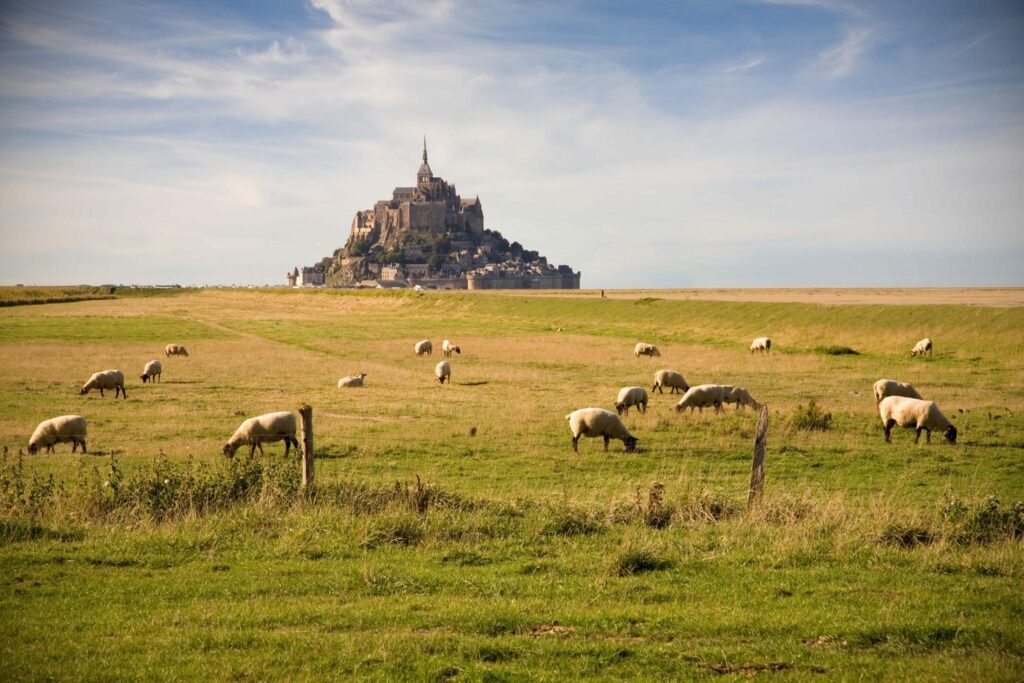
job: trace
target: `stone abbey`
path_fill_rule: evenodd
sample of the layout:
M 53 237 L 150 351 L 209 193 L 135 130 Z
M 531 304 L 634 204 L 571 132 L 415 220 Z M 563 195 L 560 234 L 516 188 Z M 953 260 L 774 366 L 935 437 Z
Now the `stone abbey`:
M 555 267 L 536 252 L 525 249 L 517 242 L 510 243 L 499 233 L 485 228 L 483 209 L 479 196 L 469 199 L 461 198 L 454 185 L 433 174 L 424 140 L 422 162 L 416 174 L 416 186 L 394 188 L 390 198 L 377 201 L 370 209 L 356 211 L 345 246 L 313 267 L 323 273 L 325 284 L 336 286 L 419 286 L 440 288 L 579 289 L 581 274 L 564 265 Z M 299 285 L 298 270 L 289 274 L 289 285 Z

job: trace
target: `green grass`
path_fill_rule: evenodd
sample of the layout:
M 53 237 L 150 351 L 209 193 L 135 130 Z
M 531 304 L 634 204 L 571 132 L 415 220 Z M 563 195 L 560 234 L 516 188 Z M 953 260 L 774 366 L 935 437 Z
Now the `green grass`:
M 791 679 L 1019 680 L 1024 672 L 1024 552 L 1024 464 L 1024 310 L 963 306 L 838 306 L 447 293 L 217 290 L 158 297 L 10 308 L 0 311 L 0 446 L 8 448 L 0 478 L 0 679 L 174 678 L 500 680 L 744 678 L 763 674 Z M 610 406 L 620 386 L 647 383 L 662 366 L 680 370 L 690 383 L 742 384 L 771 409 L 765 499 L 749 513 L 745 501 L 756 415 L 751 411 L 677 415 L 676 396 L 654 394 L 647 414 L 625 418 L 641 445 L 634 455 L 587 439 L 573 456 L 563 415 L 582 405 Z M 317 463 L 316 498 L 299 495 L 296 462 L 285 462 L 275 444 L 264 459 L 225 461 L 219 447 L 245 416 L 314 405 Z M 880 376 L 911 382 L 951 417 L 961 433 L 958 445 L 913 446 L 913 432 L 900 430 L 885 444 L 870 387 Z M 38 420 L 66 412 L 88 416 L 90 455 L 17 456 Z M 77 388 L 93 371 L 120 366 L 129 378 L 128 400 L 77 395 Z M 434 358 L 413 356 L 417 339 L 460 343 L 450 387 L 433 380 Z M 828 431 L 801 430 L 795 417 L 810 403 L 832 417 Z M 153 356 L 164 361 L 163 383 L 143 386 L 135 377 Z M 937 342 L 934 358 L 910 359 L 909 346 L 926 334 Z M 635 359 L 631 349 L 638 340 L 658 343 L 662 359 Z M 772 355 L 749 355 L 749 340 L 766 333 L 774 338 Z M 367 371 L 362 390 L 337 390 L 338 376 Z M 163 344 L 188 345 L 193 357 L 163 359 Z M 816 349 L 841 341 L 861 355 L 822 355 Z

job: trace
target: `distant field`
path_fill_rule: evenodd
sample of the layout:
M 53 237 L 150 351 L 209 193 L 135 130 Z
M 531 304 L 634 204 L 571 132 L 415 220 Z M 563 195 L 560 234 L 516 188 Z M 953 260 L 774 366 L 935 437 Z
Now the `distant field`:
M 526 293 L 293 291 L 193 290 L 167 296 L 11 307 L 0 310 L 0 666 L 1 679 L 167 678 L 516 680 L 744 678 L 760 674 L 790 679 L 1021 680 L 1024 674 L 1024 362 L 1022 290 L 783 291 Z M 646 386 L 662 366 L 681 370 L 690 383 L 739 383 L 771 409 L 765 501 L 748 512 L 746 494 L 756 416 L 752 411 L 676 414 L 678 396 L 654 395 L 648 412 L 625 419 L 641 445 L 634 455 L 587 439 L 573 456 L 564 415 L 581 406 L 608 407 L 621 386 Z M 297 464 L 273 444 L 264 458 L 226 463 L 220 447 L 245 416 L 313 405 L 318 466 L 316 498 L 297 494 Z M 912 382 L 958 424 L 960 443 L 915 446 L 909 430 L 885 445 L 870 386 L 880 376 Z M 90 455 L 16 455 L 39 420 L 70 412 L 88 417 Z M 77 395 L 88 374 L 116 366 L 129 377 L 128 400 Z M 828 432 L 797 430 L 793 417 L 812 399 L 833 418 Z M 432 378 L 444 337 L 461 345 L 449 387 Z M 137 377 L 152 357 L 164 362 L 163 383 L 143 385 Z M 908 349 L 924 335 L 936 341 L 933 358 L 911 359 Z M 749 341 L 766 333 L 775 340 L 772 355 L 750 356 Z M 338 390 L 338 377 L 366 371 L 365 389 Z M 658 344 L 660 359 L 633 358 L 637 340 Z M 435 341 L 433 358 L 417 358 L 411 348 L 424 337 Z M 167 342 L 185 343 L 191 358 L 163 358 Z M 827 355 L 828 346 L 848 346 L 859 355 Z

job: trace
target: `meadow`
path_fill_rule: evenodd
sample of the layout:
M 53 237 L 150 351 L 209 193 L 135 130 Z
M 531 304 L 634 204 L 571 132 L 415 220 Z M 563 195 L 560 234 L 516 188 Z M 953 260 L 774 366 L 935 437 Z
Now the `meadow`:
M 280 289 L 189 291 L 3 308 L 0 322 L 0 678 L 21 680 L 234 679 L 498 680 L 739 679 L 1022 680 L 1024 670 L 1024 306 L 716 300 L 622 294 L 295 291 Z M 746 496 L 757 413 L 749 410 L 676 414 L 677 396 L 654 394 L 647 414 L 624 418 L 640 444 L 636 454 L 587 438 L 572 455 L 565 415 L 577 407 L 611 407 L 620 386 L 649 386 L 660 367 L 678 369 L 691 383 L 741 384 L 770 409 L 765 499 L 748 510 Z M 264 457 L 225 459 L 220 448 L 243 418 L 313 405 L 317 480 L 308 496 L 298 490 L 299 463 L 275 443 Z M 915 444 L 912 430 L 896 430 L 886 445 L 870 388 L 881 376 L 911 382 L 957 424 L 959 443 Z M 19 454 L 39 420 L 71 412 L 89 419 L 89 454 Z M 92 371 L 117 367 L 129 377 L 126 400 L 77 393 Z M 440 386 L 432 374 L 444 337 L 461 345 L 450 385 Z M 798 419 L 811 400 L 833 419 L 826 431 L 800 429 Z M 164 362 L 163 382 L 143 385 L 137 376 L 153 357 Z M 936 341 L 932 358 L 909 358 L 909 348 L 924 335 Z M 749 355 L 749 341 L 760 334 L 774 338 L 771 355 Z M 366 388 L 338 390 L 339 376 L 367 372 Z M 633 358 L 636 341 L 656 343 L 662 358 Z M 425 337 L 438 349 L 431 358 L 415 357 L 412 345 Z M 162 357 L 168 342 L 186 344 L 190 359 Z M 829 347 L 849 347 L 857 354 L 831 355 Z

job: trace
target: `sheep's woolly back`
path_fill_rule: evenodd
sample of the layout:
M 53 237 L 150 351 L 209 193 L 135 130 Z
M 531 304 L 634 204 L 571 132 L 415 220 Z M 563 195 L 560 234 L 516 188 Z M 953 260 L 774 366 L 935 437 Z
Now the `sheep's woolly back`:
M 293 413 L 286 411 L 279 411 L 262 415 L 245 420 L 234 433 L 228 441 L 229 444 L 236 445 L 247 443 L 251 443 L 256 440 L 263 441 L 273 441 L 282 439 L 286 436 L 294 438 L 297 428 L 297 422 Z
M 648 395 L 644 387 L 634 386 L 632 387 L 623 387 L 618 393 L 616 401 L 616 405 L 636 406 L 648 402 Z
M 450 365 L 448 361 L 440 361 L 435 367 L 435 376 L 439 379 L 450 377 L 451 373 Z
M 655 386 L 680 388 L 685 390 L 689 388 L 684 376 L 680 373 L 667 369 L 663 369 L 656 372 L 654 376 Z
M 873 392 L 876 399 L 876 403 L 889 396 L 899 396 L 920 399 L 922 398 L 918 391 L 911 384 L 888 379 L 880 379 L 873 385 Z
M 341 378 L 338 382 L 338 388 L 347 387 L 360 387 L 364 386 L 364 382 L 365 374 L 359 374 L 361 375 L 348 376 Z
M 29 444 L 39 447 L 45 447 L 58 443 L 60 439 L 85 438 L 87 434 L 87 423 L 84 417 L 77 415 L 65 415 L 45 420 L 38 425 L 29 440 Z
M 638 357 L 642 355 L 651 356 L 661 356 L 660 351 L 652 344 L 640 342 L 635 345 L 634 350 L 634 354 Z
M 900 396 L 890 396 L 883 399 L 879 404 L 879 412 L 883 425 L 887 425 L 890 419 L 894 420 L 897 425 L 904 427 L 924 428 L 933 431 L 942 432 L 952 425 L 938 407 L 936 402 Z
M 725 389 L 722 385 L 706 384 L 692 387 L 685 393 L 677 405 L 677 410 L 689 408 L 698 408 L 711 406 L 716 402 L 720 404 L 724 403 L 725 395 Z
M 633 437 L 619 417 L 614 413 L 604 409 L 591 407 L 576 410 L 566 416 L 569 426 L 574 438 L 607 436 L 625 441 Z
M 100 389 L 109 390 L 119 386 L 124 387 L 124 374 L 119 370 L 108 370 L 94 373 L 83 387 L 83 390 Z
M 152 360 L 145 364 L 143 374 L 147 376 L 153 376 L 162 373 L 162 364 L 157 360 Z

